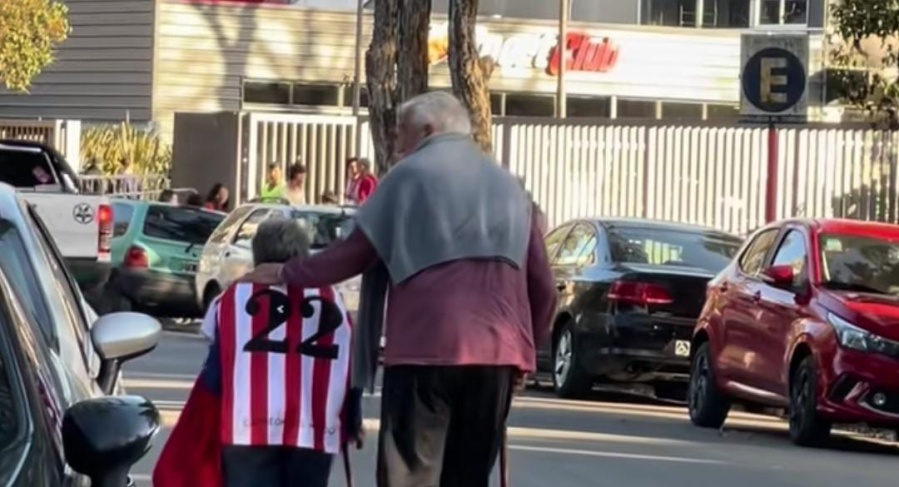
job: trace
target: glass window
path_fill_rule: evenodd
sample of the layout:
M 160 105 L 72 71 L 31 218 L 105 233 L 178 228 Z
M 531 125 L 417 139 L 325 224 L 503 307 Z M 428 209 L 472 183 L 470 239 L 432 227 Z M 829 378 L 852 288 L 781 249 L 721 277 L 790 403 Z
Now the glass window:
M 224 243 L 229 237 L 234 228 L 251 210 L 253 206 L 242 206 L 231 212 L 212 234 L 209 239 L 209 243 Z
M 553 116 L 555 111 L 555 104 L 553 96 L 536 95 L 506 94 L 505 111 L 505 116 Z
M 617 118 L 639 118 L 656 119 L 656 102 L 652 101 L 622 99 L 618 99 L 617 104 Z
M 829 234 L 822 234 L 819 239 L 823 286 L 833 289 L 882 294 L 899 295 L 899 242 L 864 236 Z
M 546 253 L 549 261 L 555 263 L 554 260 L 555 255 L 559 247 L 571 228 L 571 224 L 566 224 L 551 231 L 545 238 Z
M 583 265 L 591 261 L 591 255 L 595 249 L 596 245 L 596 232 L 590 225 L 579 223 L 571 231 L 560 247 L 558 256 L 555 264 L 564 266 Z
M 662 115 L 663 119 L 701 120 L 703 116 L 703 107 L 701 103 L 685 103 L 663 102 L 662 105 Z
M 696 27 L 698 23 L 701 27 L 715 28 L 747 28 L 750 24 L 751 0 L 642 0 L 640 24 L 649 25 L 684 27 Z M 700 9 L 700 5 L 702 10 L 702 17 L 701 22 L 697 22 Z
M 250 214 L 250 215 L 241 225 L 238 229 L 237 234 L 233 243 L 237 246 L 248 248 L 250 248 L 252 239 L 255 235 L 258 225 L 267 218 L 270 212 L 268 209 L 259 209 Z
M 33 188 L 37 186 L 59 184 L 52 165 L 46 154 L 38 150 L 33 150 L 29 148 L 21 148 L 11 147 L 7 148 L 0 146 L 0 181 L 17 188 Z
M 213 232 L 224 219 L 224 215 L 195 208 L 187 207 L 153 205 L 148 208 L 143 228 L 143 234 L 148 237 L 194 244 L 205 244 Z
M 494 116 L 500 116 L 504 115 L 504 93 L 491 93 L 490 96 L 491 107 L 491 111 Z
M 294 211 L 291 216 L 299 222 L 301 226 L 309 232 L 310 237 L 311 249 L 323 249 L 335 242 L 343 239 L 351 233 L 355 226 L 352 215 L 347 214 L 333 213 L 308 212 Z
M 56 348 L 58 342 L 58 338 L 46 299 L 40 287 L 37 274 L 33 268 L 21 235 L 13 224 L 6 220 L 0 220 L 0 266 L 13 288 L 20 293 L 20 301 L 39 326 L 44 337 Z
M 808 0 L 762 0 L 760 7 L 760 15 L 759 24 L 764 25 L 803 25 L 808 23 Z
M 772 261 L 772 265 L 787 265 L 793 268 L 796 284 L 806 281 L 806 272 L 807 268 L 806 263 L 807 252 L 806 248 L 805 239 L 801 232 L 794 230 L 790 230 L 786 235 L 776 253 Z
M 566 101 L 567 117 L 595 117 L 606 118 L 610 117 L 611 100 L 607 97 L 568 97 Z
M 296 105 L 321 106 L 340 106 L 340 91 L 339 86 L 331 85 L 303 84 L 293 84 L 293 94 L 292 103 Z M 352 105 L 351 99 L 348 105 Z
M 123 235 L 127 232 L 134 213 L 134 209 L 132 205 L 126 203 L 116 202 L 112 202 L 114 223 L 113 228 L 113 237 L 118 237 Z
M 19 434 L 21 425 L 21 417 L 22 411 L 19 406 L 19 390 L 13 389 L 11 377 L 12 369 L 8 368 L 6 362 L 7 356 L 5 353 L 0 356 L 0 449 L 4 449 L 11 444 Z
M 739 116 L 740 113 L 738 105 L 725 105 L 709 104 L 707 107 L 707 120 L 730 121 L 736 120 Z
M 714 272 L 718 272 L 728 265 L 738 250 L 741 243 L 741 239 L 722 233 L 710 231 L 644 226 L 620 226 L 614 225 L 607 228 L 609 246 L 612 259 L 616 262 L 671 266 L 697 267 Z
M 291 94 L 291 85 L 286 83 L 272 82 L 267 82 L 245 81 L 243 85 L 243 101 L 247 103 L 272 104 L 285 105 L 290 104 Z
M 758 234 L 744 252 L 739 261 L 739 267 L 745 274 L 754 275 L 760 271 L 768 251 L 773 246 L 777 233 L 777 229 L 771 229 Z

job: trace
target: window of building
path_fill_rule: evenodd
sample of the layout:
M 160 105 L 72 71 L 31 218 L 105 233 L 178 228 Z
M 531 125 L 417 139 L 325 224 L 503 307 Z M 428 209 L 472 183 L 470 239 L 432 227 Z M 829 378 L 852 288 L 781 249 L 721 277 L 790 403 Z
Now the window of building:
M 642 0 L 640 24 L 647 25 L 687 27 L 728 28 L 747 28 L 750 24 L 751 0 Z
M 618 99 L 617 106 L 617 118 L 643 118 L 656 119 L 656 101 Z
M 290 103 L 291 91 L 291 85 L 287 83 L 273 82 L 245 81 L 243 85 L 243 100 L 247 103 L 272 104 L 279 104 L 286 105 Z
M 707 120 L 722 121 L 731 121 L 736 120 L 739 116 L 739 107 L 736 105 L 727 105 L 709 104 L 707 107 Z
M 703 118 L 703 107 L 701 103 L 685 103 L 663 102 L 662 107 L 662 119 L 669 119 L 700 120 Z
M 611 101 L 609 97 L 567 97 L 566 103 L 567 117 L 597 117 L 606 118 L 610 117 Z
M 505 93 L 491 93 L 490 96 L 491 108 L 491 112 L 493 116 L 500 116 L 504 115 L 505 103 Z
M 539 95 L 530 95 L 506 94 L 505 99 L 505 115 L 510 116 L 553 116 L 555 109 L 553 96 Z
M 336 85 L 298 83 L 293 85 L 292 103 L 296 105 L 321 106 L 340 106 L 340 87 Z
M 760 0 L 759 25 L 803 25 L 808 24 L 808 0 Z

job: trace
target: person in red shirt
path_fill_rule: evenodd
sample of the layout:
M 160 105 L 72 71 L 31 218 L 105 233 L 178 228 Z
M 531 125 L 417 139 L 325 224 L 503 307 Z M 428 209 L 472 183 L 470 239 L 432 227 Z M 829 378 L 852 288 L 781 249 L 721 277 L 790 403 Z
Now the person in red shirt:
M 350 158 L 347 164 L 348 179 L 349 179 L 345 196 L 347 203 L 353 205 L 361 205 L 368 199 L 375 190 L 377 186 L 377 179 L 372 172 L 370 160 L 365 158 Z
M 221 211 L 225 212 L 229 211 L 229 192 L 223 183 L 215 183 L 207 195 L 204 205 L 204 208 L 212 210 Z

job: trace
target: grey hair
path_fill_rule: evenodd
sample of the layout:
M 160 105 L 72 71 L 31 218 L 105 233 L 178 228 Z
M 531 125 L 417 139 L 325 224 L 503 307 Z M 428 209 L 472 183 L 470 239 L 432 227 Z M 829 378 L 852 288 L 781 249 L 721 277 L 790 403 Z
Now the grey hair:
M 433 91 L 416 96 L 408 100 L 401 105 L 398 112 L 399 120 L 416 128 L 422 128 L 427 125 L 431 126 L 436 133 L 456 133 L 468 135 L 472 133 L 472 127 L 469 112 L 455 96 L 443 91 Z
M 259 224 L 251 245 L 255 265 L 266 263 L 283 263 L 295 257 L 308 256 L 310 245 L 310 238 L 308 232 L 297 221 L 281 217 L 270 219 Z

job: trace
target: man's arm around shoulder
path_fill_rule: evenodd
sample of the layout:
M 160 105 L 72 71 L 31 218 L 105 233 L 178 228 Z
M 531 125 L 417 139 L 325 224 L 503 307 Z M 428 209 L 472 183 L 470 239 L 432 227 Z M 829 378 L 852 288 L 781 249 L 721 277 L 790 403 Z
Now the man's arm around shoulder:
M 305 258 L 294 258 L 283 266 L 281 272 L 281 280 L 290 285 L 305 288 L 318 287 L 337 284 L 354 276 L 361 274 L 378 262 L 378 254 L 365 235 L 361 230 L 356 229 L 343 241 L 339 242 L 319 253 L 313 256 Z

